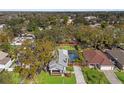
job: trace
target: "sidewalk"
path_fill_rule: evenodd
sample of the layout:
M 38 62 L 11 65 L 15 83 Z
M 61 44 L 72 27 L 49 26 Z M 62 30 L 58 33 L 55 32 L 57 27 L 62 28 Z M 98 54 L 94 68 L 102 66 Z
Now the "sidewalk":
M 114 72 L 114 71 L 111 70 L 107 71 L 103 70 L 105 71 L 103 71 L 106 77 L 110 82 L 112 84 L 123 84 L 121 82 L 117 77 Z
M 83 74 L 80 67 L 78 66 L 73 66 L 76 79 L 77 84 L 86 84 L 86 82 L 85 82 Z

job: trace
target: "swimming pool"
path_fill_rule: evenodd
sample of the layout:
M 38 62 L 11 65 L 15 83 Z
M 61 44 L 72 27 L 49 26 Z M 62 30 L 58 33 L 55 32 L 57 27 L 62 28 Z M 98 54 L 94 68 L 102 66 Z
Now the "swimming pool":
M 73 50 L 68 50 L 69 60 L 72 62 L 76 60 L 77 59 L 79 59 L 79 55 L 78 55 L 77 51 Z

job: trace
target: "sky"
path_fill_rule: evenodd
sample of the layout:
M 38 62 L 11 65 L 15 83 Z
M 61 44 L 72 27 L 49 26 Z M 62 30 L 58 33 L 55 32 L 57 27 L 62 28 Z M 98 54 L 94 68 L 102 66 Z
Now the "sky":
M 6 10 L 4 9 L 10 10 L 14 9 L 15 10 L 20 10 L 27 9 L 25 10 L 34 9 L 40 9 L 38 10 L 42 9 L 40 10 L 52 9 L 50 10 L 54 9 L 58 9 L 62 10 L 67 9 L 69 10 L 72 9 L 70 10 L 75 9 L 79 9 L 77 10 L 82 9 L 84 10 L 87 9 L 85 10 L 90 9 L 90 10 L 93 9 L 91 10 L 96 9 L 124 9 L 124 0 L 0 0 L 0 10 Z

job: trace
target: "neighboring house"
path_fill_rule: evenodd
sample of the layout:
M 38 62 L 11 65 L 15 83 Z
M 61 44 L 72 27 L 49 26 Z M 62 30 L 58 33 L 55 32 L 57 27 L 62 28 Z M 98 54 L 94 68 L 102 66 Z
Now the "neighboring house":
M 0 24 L 0 31 L 2 31 L 6 25 L 4 24 Z
M 83 53 L 85 60 L 88 66 L 91 68 L 97 67 L 98 68 L 101 70 L 113 70 L 114 66 L 111 61 L 111 60 L 108 59 L 107 56 L 100 51 L 98 50 L 92 50 L 88 49 L 90 50 L 85 50 Z
M 67 24 L 68 25 L 73 23 L 73 19 L 68 19 Z
M 38 28 L 41 32 L 43 29 L 43 27 L 38 27 Z
M 73 18 L 70 16 L 69 16 L 67 21 L 67 25 L 73 24 Z
M 111 50 L 107 49 L 106 52 L 111 59 L 118 68 L 123 69 L 124 69 L 124 50 L 123 50 L 119 48 L 112 48 Z
M 22 37 L 18 37 L 14 38 L 14 39 L 11 44 L 12 45 L 22 45 L 23 41 L 24 43 L 24 38 Z
M 22 45 L 22 43 L 26 40 L 31 40 L 33 42 L 35 38 L 35 36 L 31 34 L 22 34 L 21 36 L 14 38 L 14 39 L 11 44 L 12 45 L 18 45 L 16 46 L 21 45 Z
M 99 20 L 98 22 L 99 18 L 95 16 L 87 16 L 83 18 L 85 19 L 85 20 L 90 26 L 91 27 L 99 27 Z
M 92 25 L 91 23 L 90 27 L 95 28 L 96 27 L 100 27 L 102 25 L 98 23 Z
M 85 17 L 84 17 L 87 21 L 92 20 L 98 18 L 94 16 L 87 16 Z
M 59 49 L 58 51 L 58 55 L 60 55 L 56 58 L 54 59 L 56 60 L 52 60 L 49 64 L 49 70 L 51 74 L 56 74 L 54 75 L 61 74 L 59 75 L 66 73 L 66 69 L 68 62 L 68 58 L 66 52 L 68 50 Z
M 10 60 L 12 59 L 7 55 L 9 54 L 1 51 L 0 52 L 0 70 L 4 70 L 2 69 L 8 70 L 11 65 L 12 65 L 13 61 L 14 60 Z

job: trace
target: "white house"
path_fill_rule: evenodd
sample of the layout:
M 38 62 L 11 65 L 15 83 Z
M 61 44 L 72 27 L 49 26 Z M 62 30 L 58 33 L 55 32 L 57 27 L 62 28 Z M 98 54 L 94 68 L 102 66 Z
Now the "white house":
M 22 45 L 22 44 L 24 40 L 25 39 L 21 37 L 18 37 L 14 38 L 14 39 L 11 44 L 12 45 Z
M 68 25 L 73 23 L 73 19 L 70 17 L 68 17 L 67 24 Z
M 31 34 L 22 34 L 21 36 L 14 38 L 14 39 L 11 44 L 12 45 L 18 45 L 16 46 L 21 45 L 22 45 L 22 43 L 26 40 L 31 40 L 33 42 L 35 38 L 35 36 Z
M 7 55 L 9 54 L 1 51 L 0 52 L 0 69 L 3 70 L 3 69 L 8 70 L 12 64 L 14 60 L 10 60 L 12 59 Z
M 97 23 L 93 25 L 91 23 L 90 27 L 95 28 L 96 27 L 100 27 L 102 25 L 98 23 Z
M 4 29 L 5 25 L 6 24 L 0 24 L 0 31 L 2 31 Z
M 66 69 L 68 61 L 67 50 L 59 49 L 58 51 L 59 53 L 57 58 L 54 59 L 56 60 L 52 60 L 49 64 L 49 69 L 50 73 L 55 75 L 56 74 L 61 74 L 61 75 L 65 73 L 66 73 Z
M 85 19 L 89 21 L 90 20 L 98 18 L 95 16 L 87 16 L 83 18 L 85 18 Z

